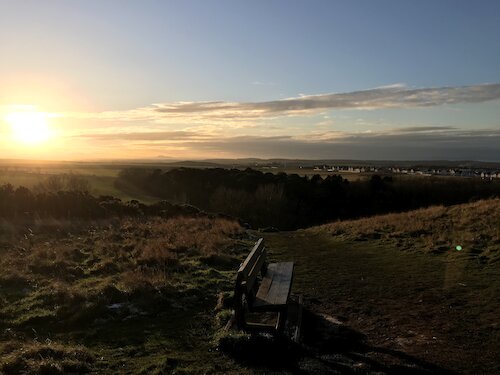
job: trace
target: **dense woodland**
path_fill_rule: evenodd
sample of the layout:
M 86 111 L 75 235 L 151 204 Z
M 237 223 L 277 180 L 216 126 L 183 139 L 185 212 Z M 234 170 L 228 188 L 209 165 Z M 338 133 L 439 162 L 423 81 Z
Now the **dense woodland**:
M 281 229 L 294 229 L 341 219 L 349 219 L 391 212 L 398 212 L 438 204 L 448 205 L 462 203 L 484 198 L 500 196 L 500 183 L 496 181 L 487 181 L 469 178 L 430 178 L 416 177 L 410 178 L 373 175 L 370 179 L 351 182 L 337 175 L 331 175 L 325 178 L 317 175 L 311 177 L 280 173 L 276 174 L 260 172 L 249 168 L 244 170 L 215 168 L 211 169 L 202 169 L 180 168 L 164 171 L 157 169 L 130 168 L 122 171 L 116 181 L 117 188 L 125 191 L 129 189 L 139 189 L 150 195 L 173 202 L 192 205 L 206 211 L 223 213 L 237 217 L 247 222 L 253 227 L 275 227 Z
M 95 197 L 88 192 L 88 186 L 83 178 L 76 176 L 53 176 L 30 189 L 8 185 L 0 186 L 0 218 L 25 217 L 86 218 L 100 218 L 112 215 L 164 215 L 169 216 L 198 214 L 202 211 L 232 216 L 240 219 L 255 228 L 272 227 L 280 229 L 294 229 L 338 220 L 351 219 L 385 213 L 405 211 L 437 204 L 448 205 L 468 202 L 480 199 L 500 196 L 500 182 L 468 178 L 441 178 L 374 176 L 366 180 L 349 181 L 337 175 L 304 177 L 294 174 L 280 174 L 264 173 L 251 169 L 244 170 L 215 168 L 209 169 L 178 168 L 166 171 L 141 168 L 130 168 L 122 171 L 114 184 L 122 191 L 140 191 L 162 201 L 152 205 L 146 205 L 136 201 L 123 202 L 117 198 L 108 196 Z

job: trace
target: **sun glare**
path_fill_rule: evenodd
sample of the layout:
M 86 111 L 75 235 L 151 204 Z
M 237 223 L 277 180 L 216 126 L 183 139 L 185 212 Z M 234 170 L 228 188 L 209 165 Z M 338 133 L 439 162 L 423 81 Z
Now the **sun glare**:
M 22 111 L 18 112 L 12 112 L 5 117 L 6 122 L 10 125 L 13 138 L 22 143 L 33 145 L 42 143 L 48 140 L 51 136 L 50 129 L 48 123 L 47 114 L 42 112 L 30 111 Z

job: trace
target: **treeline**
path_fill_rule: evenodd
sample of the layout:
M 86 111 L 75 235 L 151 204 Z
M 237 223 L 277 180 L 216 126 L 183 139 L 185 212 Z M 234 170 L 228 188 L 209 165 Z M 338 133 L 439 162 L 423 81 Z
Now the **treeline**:
M 32 190 L 37 193 L 46 192 L 44 193 L 51 192 L 67 191 L 74 192 L 90 192 L 90 184 L 88 180 L 84 177 L 73 173 L 67 174 L 57 174 L 51 175 L 47 177 L 43 180 L 33 186 Z
M 375 175 L 370 179 L 351 182 L 337 175 L 331 175 L 324 178 L 318 175 L 310 177 L 281 173 L 276 174 L 260 172 L 249 168 L 245 170 L 179 168 L 166 171 L 157 169 L 131 168 L 122 171 L 116 181 L 116 187 L 125 191 L 131 187 L 139 189 L 148 194 L 172 202 L 189 204 L 210 212 L 218 212 L 238 217 L 256 227 L 276 227 L 282 229 L 294 229 L 323 223 L 339 219 L 349 219 L 391 212 L 399 212 L 437 204 L 448 205 L 462 203 L 477 199 L 499 196 L 500 190 L 500 182 L 461 178 L 383 177 Z
M 0 218 L 8 219 L 41 217 L 48 217 L 62 219 L 71 219 L 75 218 L 88 219 L 96 219 L 114 216 L 128 216 L 155 215 L 167 217 L 180 216 L 195 216 L 206 215 L 195 207 L 183 205 L 175 205 L 165 201 L 150 205 L 146 205 L 134 200 L 124 203 L 120 199 L 109 196 L 94 197 L 85 191 L 75 190 L 63 190 L 55 192 L 34 192 L 25 187 L 14 188 L 11 184 L 0 185 Z

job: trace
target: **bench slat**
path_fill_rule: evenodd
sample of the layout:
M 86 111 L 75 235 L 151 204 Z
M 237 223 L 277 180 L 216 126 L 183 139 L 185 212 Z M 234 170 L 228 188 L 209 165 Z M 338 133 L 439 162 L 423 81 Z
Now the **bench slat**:
M 247 279 L 246 282 L 247 293 L 251 292 L 258 277 L 264 264 L 266 261 L 266 255 L 267 257 L 265 247 L 260 255 L 260 256 L 255 262 L 254 266 L 253 267 L 248 273 Z
M 245 260 L 240 266 L 238 273 L 241 273 L 243 278 L 246 279 L 246 278 L 250 272 L 254 267 L 254 264 L 257 260 L 264 248 L 264 245 L 263 238 L 260 238 L 254 246 L 252 250 L 249 254 Z
M 294 262 L 284 262 L 282 263 L 275 263 L 268 266 L 267 272 L 262 281 L 259 289 L 257 293 L 255 301 L 252 307 L 255 310 L 264 309 L 269 311 L 273 309 L 279 310 L 286 306 L 290 292 L 293 274 Z

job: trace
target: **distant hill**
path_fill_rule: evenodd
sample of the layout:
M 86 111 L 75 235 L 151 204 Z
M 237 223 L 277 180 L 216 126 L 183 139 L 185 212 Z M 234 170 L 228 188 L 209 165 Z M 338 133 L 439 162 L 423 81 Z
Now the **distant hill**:
M 185 160 L 187 161 L 182 161 L 166 162 L 167 166 L 171 167 L 181 167 L 200 168 L 207 168 L 222 167 L 222 165 L 215 162 L 209 161 L 208 161 L 207 161 Z
M 133 159 L 70 161 L 42 160 L 16 159 L 0 159 L 0 167 L 11 166 L 98 166 L 126 167 L 129 166 L 160 168 L 165 167 L 176 167 L 180 166 L 204 168 L 219 167 L 242 168 L 256 166 L 278 165 L 289 168 L 310 167 L 321 165 L 346 166 L 364 166 L 387 167 L 395 166 L 409 168 L 419 167 L 452 168 L 483 168 L 500 169 L 500 162 L 493 162 L 469 160 L 454 161 L 446 160 L 364 160 L 330 159 L 297 159 L 275 158 L 268 159 L 254 158 L 219 159 L 204 159 L 198 160 L 190 159 L 182 160 L 171 158 L 164 156 L 159 156 L 155 159 Z
M 500 198 L 446 207 L 436 206 L 403 213 L 389 214 L 354 220 L 336 222 L 312 228 L 308 231 L 317 232 L 328 232 L 334 236 L 348 240 L 362 241 L 375 240 L 394 243 L 403 250 L 422 250 L 433 253 L 448 253 L 453 254 L 464 253 L 483 262 L 495 262 L 500 260 Z
M 286 165 L 290 167 L 295 166 L 334 165 L 339 166 L 372 166 L 387 167 L 395 165 L 405 167 L 415 167 L 420 166 L 435 167 L 458 168 L 482 167 L 489 168 L 500 168 L 500 162 L 493 162 L 469 160 L 462 160 L 458 161 L 448 160 L 360 160 L 338 159 L 297 159 L 275 158 L 270 159 L 250 158 L 243 158 L 239 159 L 207 159 L 201 161 L 222 165 L 242 165 L 277 164 Z

